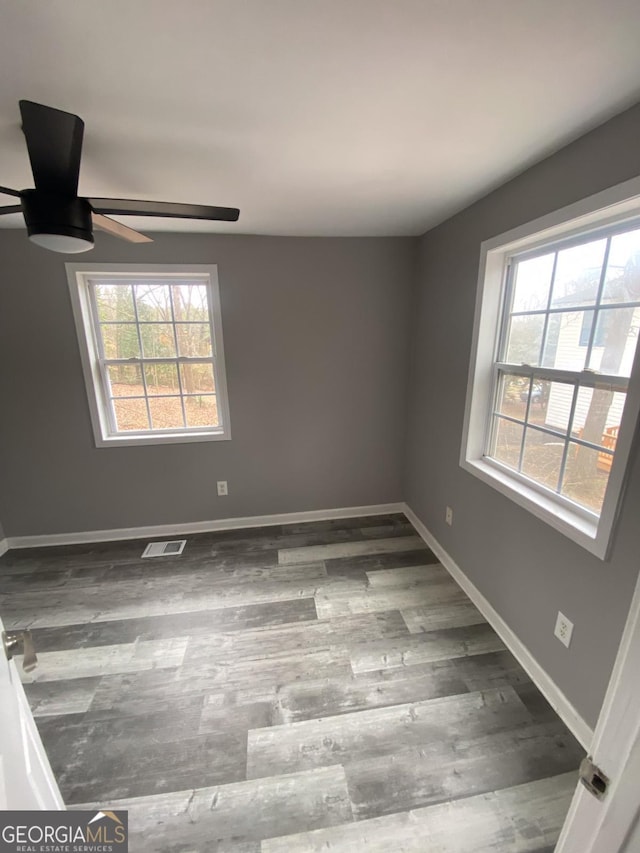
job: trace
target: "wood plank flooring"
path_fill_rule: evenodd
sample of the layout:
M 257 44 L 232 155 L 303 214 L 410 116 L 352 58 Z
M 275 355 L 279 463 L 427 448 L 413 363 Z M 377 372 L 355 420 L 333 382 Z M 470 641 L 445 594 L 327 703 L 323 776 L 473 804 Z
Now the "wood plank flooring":
M 145 542 L 133 541 L 8 552 L 0 561 L 0 607 L 6 628 L 32 628 L 40 666 L 24 678 L 25 689 L 67 806 L 128 808 L 132 853 L 388 853 L 551 853 L 576 784 L 582 750 L 486 622 L 401 514 L 191 535 L 182 556 L 141 560 Z

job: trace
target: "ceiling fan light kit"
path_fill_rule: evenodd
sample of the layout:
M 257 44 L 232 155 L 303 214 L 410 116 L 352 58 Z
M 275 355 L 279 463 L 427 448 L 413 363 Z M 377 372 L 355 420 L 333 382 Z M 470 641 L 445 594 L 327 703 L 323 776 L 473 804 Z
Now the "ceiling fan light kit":
M 35 244 L 54 251 L 65 253 L 79 253 L 92 249 L 94 245 L 91 205 L 86 200 L 78 197 L 68 198 L 38 192 L 37 190 L 26 190 L 20 196 L 29 239 Z
M 123 199 L 89 199 L 77 195 L 84 125 L 79 116 L 29 101 L 20 100 L 22 127 L 26 139 L 35 188 L 19 191 L 0 186 L 0 193 L 20 198 L 20 205 L 0 207 L 0 215 L 23 212 L 29 239 L 43 248 L 62 253 L 78 253 L 90 250 L 94 244 L 93 232 L 96 228 L 133 243 L 152 242 L 150 238 L 105 215 L 110 214 L 125 216 L 153 216 L 234 222 L 238 220 L 239 210 L 235 208 Z

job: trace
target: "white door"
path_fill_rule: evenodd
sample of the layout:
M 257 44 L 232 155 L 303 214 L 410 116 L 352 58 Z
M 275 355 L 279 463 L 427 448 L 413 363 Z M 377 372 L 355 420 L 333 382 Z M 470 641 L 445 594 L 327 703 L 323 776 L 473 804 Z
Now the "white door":
M 0 645 L 0 810 L 63 810 L 65 806 L 45 752 L 26 698 L 15 660 L 7 660 L 4 643 Z M 0 632 L 4 629 L 0 618 Z M 21 664 L 22 655 L 16 659 Z
M 591 753 L 594 764 L 611 780 L 603 800 L 597 800 L 580 783 L 576 791 L 555 853 L 638 853 L 640 849 L 640 745 L 640 618 L 640 583 L 639 579 L 601 713 L 595 730 Z

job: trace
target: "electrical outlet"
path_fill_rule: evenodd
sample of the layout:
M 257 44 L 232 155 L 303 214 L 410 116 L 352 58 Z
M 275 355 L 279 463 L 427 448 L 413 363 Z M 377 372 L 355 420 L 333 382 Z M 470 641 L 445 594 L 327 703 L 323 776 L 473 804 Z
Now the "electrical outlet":
M 228 488 L 227 481 L 217 481 L 217 492 L 218 496 L 224 496 L 228 495 Z
M 446 523 L 450 526 L 452 526 L 453 522 L 453 509 L 447 505 L 446 509 L 446 513 L 445 517 Z
M 566 616 L 559 611 L 554 632 L 554 635 L 568 648 L 570 644 L 574 625 Z

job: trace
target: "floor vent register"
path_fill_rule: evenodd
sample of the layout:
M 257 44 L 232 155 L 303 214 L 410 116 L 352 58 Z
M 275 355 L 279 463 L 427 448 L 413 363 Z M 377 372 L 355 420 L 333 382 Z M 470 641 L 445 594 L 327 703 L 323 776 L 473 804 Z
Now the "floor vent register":
M 149 543 L 142 554 L 142 558 L 148 558 L 166 556 L 177 556 L 183 553 L 187 539 L 181 540 L 165 541 Z

